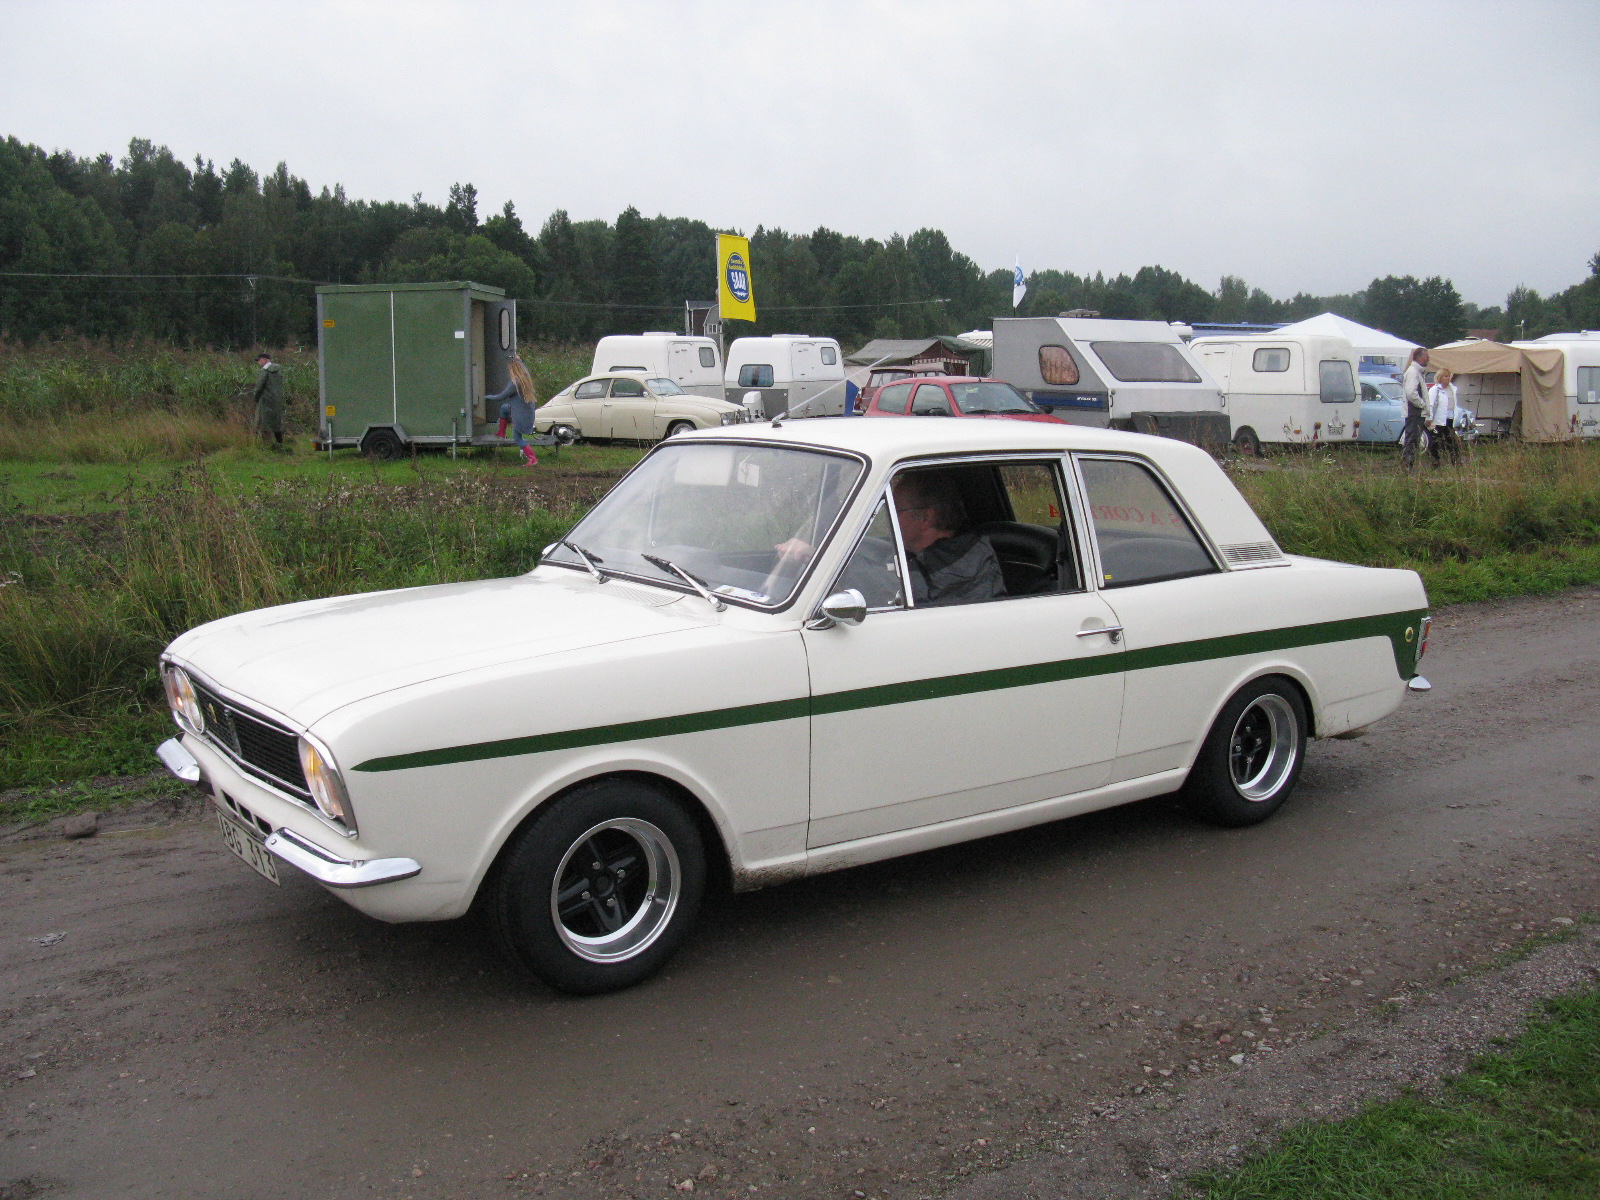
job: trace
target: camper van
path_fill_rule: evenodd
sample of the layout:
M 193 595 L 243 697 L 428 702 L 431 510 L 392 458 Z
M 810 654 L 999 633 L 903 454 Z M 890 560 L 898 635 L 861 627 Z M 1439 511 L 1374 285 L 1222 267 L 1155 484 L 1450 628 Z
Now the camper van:
M 992 375 L 1016 386 L 1037 404 L 1067 423 L 1167 433 L 1170 425 L 1199 427 L 1207 415 L 1220 424 L 1224 401 L 1220 388 L 1190 351 L 1178 328 L 1162 322 L 1069 317 L 996 318 L 994 322 Z M 1188 440 L 1201 440 L 1180 432 Z
M 1300 444 L 1356 440 L 1360 418 L 1359 359 L 1347 338 L 1313 334 L 1285 335 L 1278 333 L 1196 338 L 1190 347 L 1225 391 L 1234 444 L 1243 453 L 1257 454 L 1263 444 Z
M 845 408 L 845 368 L 839 344 L 834 339 L 798 334 L 783 334 L 766 337 L 739 338 L 729 346 L 724 379 L 725 399 L 750 408 L 758 419 L 770 419 L 784 413 L 799 417 L 843 415 Z M 749 394 L 760 393 L 758 402 Z
M 596 347 L 589 375 L 635 372 L 648 376 L 669 378 L 686 392 L 718 399 L 723 399 L 723 371 L 717 341 L 711 338 L 656 331 L 635 335 L 612 335 L 601 338 Z
M 1554 348 L 1562 351 L 1564 359 L 1563 386 L 1573 433 L 1582 438 L 1600 437 L 1600 331 L 1587 330 L 1580 332 L 1554 333 L 1535 340 L 1512 342 L 1515 347 L 1531 349 Z

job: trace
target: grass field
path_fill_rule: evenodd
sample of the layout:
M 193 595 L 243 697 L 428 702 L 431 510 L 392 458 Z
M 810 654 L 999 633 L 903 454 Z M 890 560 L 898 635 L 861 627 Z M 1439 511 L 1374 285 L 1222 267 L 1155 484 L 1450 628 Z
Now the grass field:
M 541 546 L 567 528 L 641 451 L 635 447 L 571 447 L 527 470 L 511 451 L 424 456 L 377 466 L 350 452 L 312 454 L 305 434 L 291 437 L 296 453 L 276 455 L 257 447 L 244 421 L 253 368 L 235 357 L 206 351 L 59 345 L 28 351 L 0 344 L 0 789 L 145 770 L 152 739 L 165 731 L 154 667 L 160 648 L 184 628 L 244 609 L 341 593 L 510 574 L 530 569 Z M 1547 447 L 1495 444 L 1476 448 L 1462 468 L 1404 474 L 1390 451 L 1311 451 L 1230 465 L 1234 477 L 1286 551 L 1420 571 L 1435 604 L 1557 589 L 1600 579 L 1600 444 Z M 585 367 L 582 351 L 525 352 L 542 388 L 553 391 Z M 312 356 L 290 351 L 285 360 L 291 413 L 308 414 L 315 374 Z
M 1236 1171 L 1191 1179 L 1189 1195 L 1210 1200 L 1482 1200 L 1489 1197 L 1576 1200 L 1600 1195 L 1600 993 L 1590 992 L 1548 1002 L 1544 1016 L 1501 1052 L 1485 1056 L 1431 1097 L 1413 1094 L 1369 1107 L 1347 1121 L 1305 1124 Z

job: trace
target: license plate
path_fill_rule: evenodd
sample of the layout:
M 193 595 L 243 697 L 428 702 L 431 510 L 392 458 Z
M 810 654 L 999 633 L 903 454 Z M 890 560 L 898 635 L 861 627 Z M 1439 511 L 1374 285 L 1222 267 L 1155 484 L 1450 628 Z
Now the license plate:
M 229 850 L 262 876 L 274 884 L 282 886 L 274 856 L 241 825 L 231 819 L 220 808 L 215 810 L 223 841 Z

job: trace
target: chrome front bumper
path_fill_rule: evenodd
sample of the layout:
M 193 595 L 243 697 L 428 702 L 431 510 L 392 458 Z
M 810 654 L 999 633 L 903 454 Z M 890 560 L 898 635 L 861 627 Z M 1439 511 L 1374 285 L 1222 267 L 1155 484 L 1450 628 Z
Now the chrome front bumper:
M 299 869 L 327 887 L 339 889 L 362 888 L 409 878 L 420 874 L 421 865 L 411 858 L 361 859 L 343 859 L 286 828 L 280 827 L 266 838 L 265 848 L 281 860 Z M 164 765 L 180 780 L 202 786 L 208 785 L 200 764 L 178 739 L 169 739 L 158 747 L 156 753 Z

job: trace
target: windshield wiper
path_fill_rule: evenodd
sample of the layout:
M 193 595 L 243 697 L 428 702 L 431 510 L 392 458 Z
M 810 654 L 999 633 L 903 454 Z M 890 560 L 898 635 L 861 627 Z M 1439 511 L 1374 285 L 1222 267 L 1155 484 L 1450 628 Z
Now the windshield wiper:
M 575 553 L 598 582 L 602 584 L 608 582 L 611 577 L 599 570 L 599 564 L 603 563 L 603 559 L 573 542 L 565 539 L 558 539 L 555 544 L 567 548 Z
M 667 559 L 649 554 L 641 554 L 642 558 L 662 570 L 677 576 L 686 582 L 717 611 L 723 611 L 726 607 L 723 601 L 711 592 L 704 581 Z

